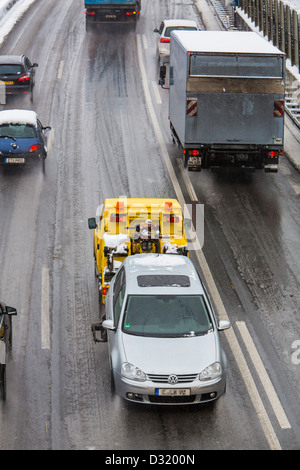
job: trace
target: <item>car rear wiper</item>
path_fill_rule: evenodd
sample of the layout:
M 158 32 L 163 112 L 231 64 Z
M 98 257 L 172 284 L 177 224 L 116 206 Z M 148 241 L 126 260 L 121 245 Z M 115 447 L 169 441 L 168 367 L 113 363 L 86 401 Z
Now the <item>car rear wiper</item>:
M 15 141 L 16 141 L 16 138 L 12 136 L 8 135 L 0 135 L 0 138 L 9 138 Z

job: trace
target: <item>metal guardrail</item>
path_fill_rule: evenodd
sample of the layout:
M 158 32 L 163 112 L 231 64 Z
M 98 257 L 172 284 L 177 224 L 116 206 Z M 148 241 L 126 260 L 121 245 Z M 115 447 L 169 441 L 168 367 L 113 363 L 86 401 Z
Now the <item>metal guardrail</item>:
M 286 54 L 287 58 L 290 59 L 292 66 L 296 66 L 299 72 L 299 38 L 300 34 L 299 27 L 300 20 L 299 19 L 300 14 L 287 3 L 283 0 L 238 0 L 238 7 L 247 14 L 250 19 L 259 30 L 277 47 Z
M 242 30 L 250 30 L 254 27 L 258 28 L 262 35 L 285 53 L 291 64 L 291 69 L 287 68 L 285 88 L 285 111 L 300 129 L 300 88 L 299 70 L 300 59 L 299 54 L 300 22 L 300 15 L 287 4 L 280 0 L 209 0 L 225 30 L 231 30 L 237 29 Z M 296 70 L 295 74 L 292 72 Z

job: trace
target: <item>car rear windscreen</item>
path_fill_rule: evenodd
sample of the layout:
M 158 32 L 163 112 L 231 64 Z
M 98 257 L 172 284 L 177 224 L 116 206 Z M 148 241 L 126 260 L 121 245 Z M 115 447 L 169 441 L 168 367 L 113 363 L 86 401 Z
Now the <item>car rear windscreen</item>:
M 13 64 L 0 64 L 0 75 L 21 75 L 23 71 L 23 69 L 21 65 Z

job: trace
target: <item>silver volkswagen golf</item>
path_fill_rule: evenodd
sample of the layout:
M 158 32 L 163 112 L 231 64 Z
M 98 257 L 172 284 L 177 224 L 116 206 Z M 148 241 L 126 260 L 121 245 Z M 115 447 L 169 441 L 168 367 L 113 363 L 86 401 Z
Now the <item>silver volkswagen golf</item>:
M 226 321 L 218 322 L 199 276 L 190 259 L 184 256 L 168 254 L 143 254 L 127 257 L 112 280 L 106 300 L 106 318 L 101 325 L 107 332 L 113 384 L 116 393 L 128 400 L 148 404 L 196 404 L 216 400 L 224 393 L 226 384 L 226 358 L 219 339 L 219 331 L 230 327 L 230 323 Z

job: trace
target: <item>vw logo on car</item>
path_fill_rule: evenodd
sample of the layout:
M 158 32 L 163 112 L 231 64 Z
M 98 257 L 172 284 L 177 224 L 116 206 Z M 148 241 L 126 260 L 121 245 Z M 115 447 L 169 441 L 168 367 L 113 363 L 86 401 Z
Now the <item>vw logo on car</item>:
M 178 382 L 178 378 L 177 375 L 173 374 L 169 375 L 168 379 L 168 383 L 172 384 L 176 384 Z

